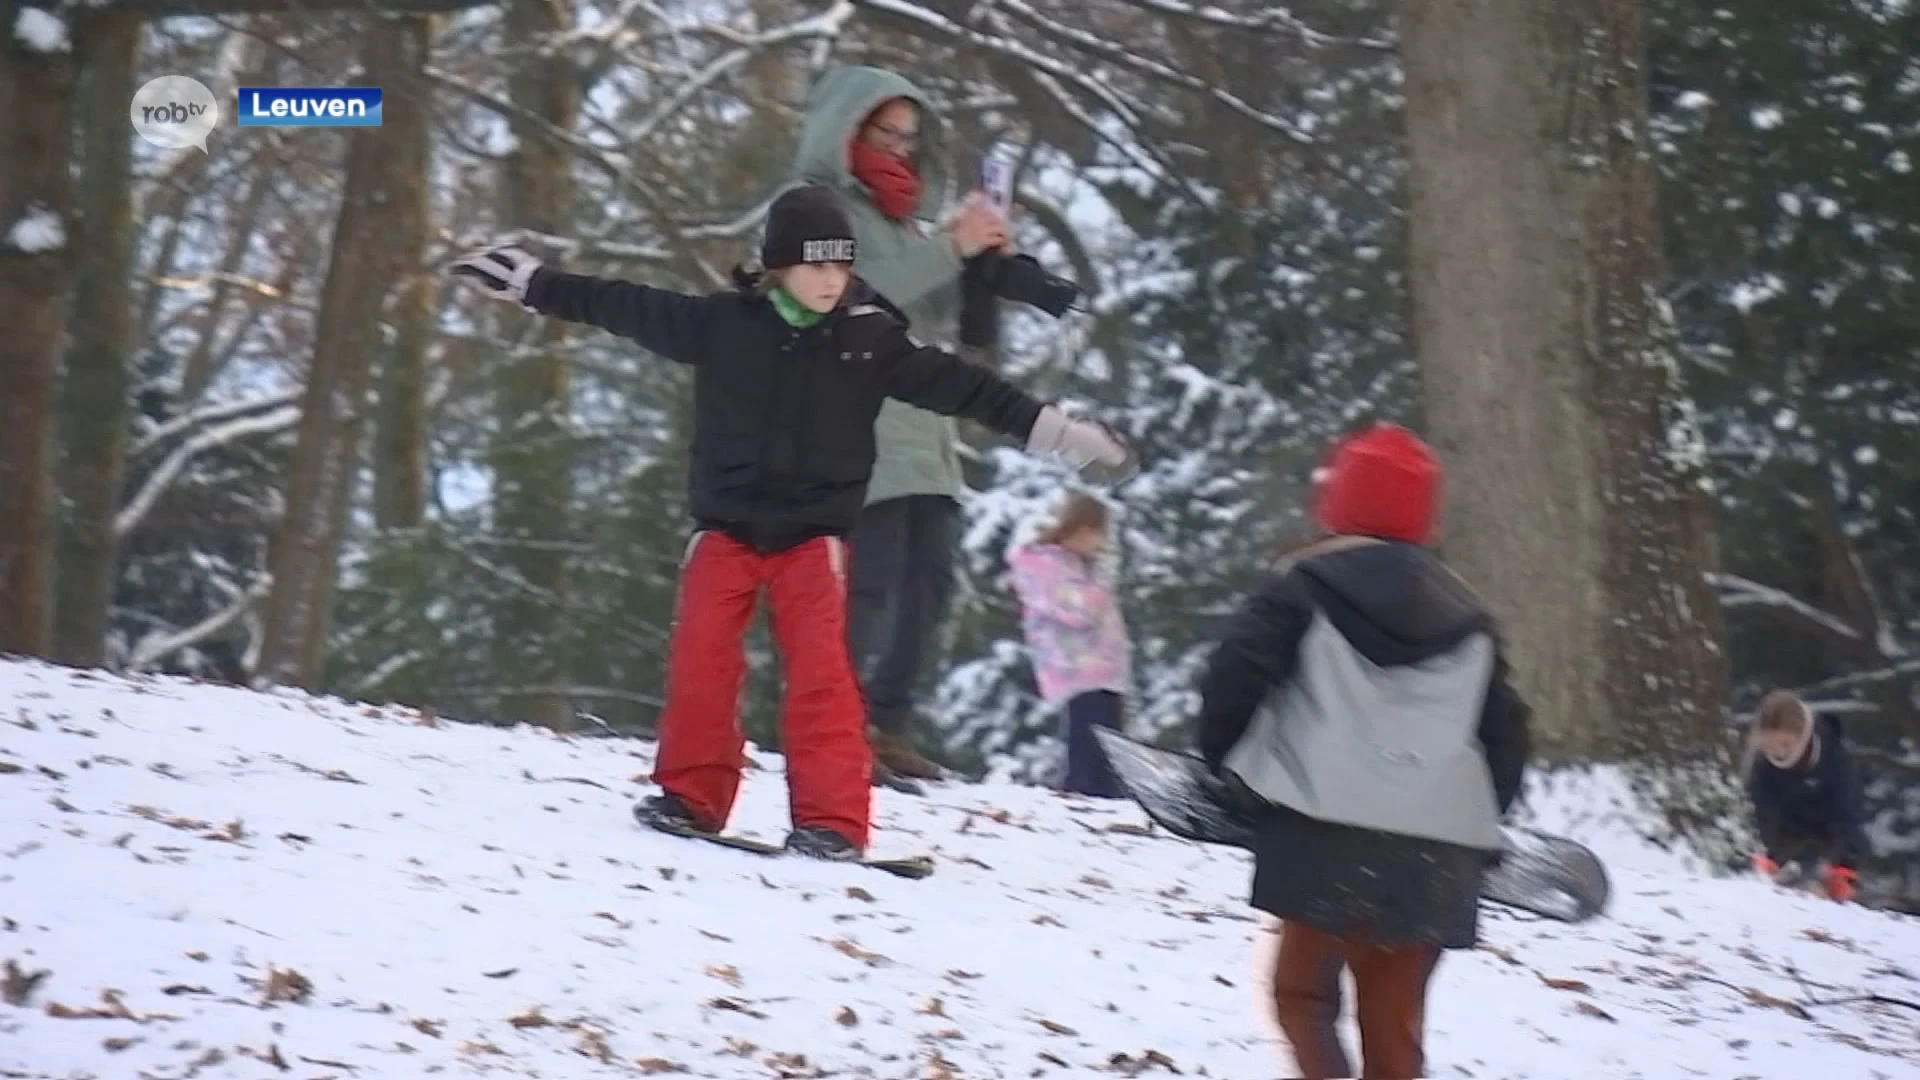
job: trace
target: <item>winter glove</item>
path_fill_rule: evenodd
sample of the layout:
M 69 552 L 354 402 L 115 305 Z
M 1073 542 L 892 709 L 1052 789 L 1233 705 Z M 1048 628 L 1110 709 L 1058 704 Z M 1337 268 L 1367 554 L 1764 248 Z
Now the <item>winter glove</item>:
M 1780 868 L 1778 863 L 1764 853 L 1754 853 L 1751 858 L 1752 868 L 1757 874 L 1770 879 L 1779 872 Z
M 1138 460 L 1129 447 L 1105 426 L 1093 421 L 1071 418 L 1053 405 L 1043 407 L 1028 437 L 1026 448 L 1029 452 L 1057 455 L 1094 483 L 1113 484 L 1128 478 L 1138 472 Z
M 1855 894 L 1856 871 L 1848 867 L 1832 865 L 1825 870 L 1824 883 L 1827 896 L 1834 901 L 1845 903 L 1851 900 Z
M 462 256 L 451 264 L 450 273 L 477 288 L 488 296 L 517 302 L 524 306 L 532 278 L 541 267 L 541 261 L 528 252 L 516 247 L 503 246 L 484 249 Z

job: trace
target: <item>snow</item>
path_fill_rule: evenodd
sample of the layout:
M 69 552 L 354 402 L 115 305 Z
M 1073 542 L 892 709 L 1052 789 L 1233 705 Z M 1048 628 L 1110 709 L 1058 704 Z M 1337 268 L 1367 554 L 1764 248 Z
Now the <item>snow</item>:
M 35 204 L 27 210 L 8 232 L 6 246 L 23 253 L 34 254 L 60 250 L 66 245 L 66 234 L 59 216 L 43 206 Z
M 914 883 L 849 866 L 760 858 L 637 830 L 627 812 L 649 766 L 650 743 L 428 721 L 406 709 L 5 661 L 0 673 L 0 911 L 0 1076 L 418 1078 L 435 1074 L 578 1078 L 648 1075 L 935 1077 L 1166 1075 L 1259 1077 L 1286 1067 L 1257 1003 L 1256 947 L 1271 940 L 1244 904 L 1245 858 L 1148 833 L 1135 808 L 1008 786 L 950 786 L 924 799 L 876 792 L 881 853 L 932 852 L 937 875 Z M 1484 946 L 1441 963 L 1429 1012 L 1430 1076 L 1482 1078 L 1820 1076 L 1823 1080 L 1920 1075 L 1920 1033 L 1909 1010 L 1850 999 L 1865 992 L 1920 999 L 1920 922 L 1735 881 L 1706 879 L 1632 836 L 1619 781 L 1600 771 L 1536 784 L 1532 818 L 1583 838 L 1609 859 L 1616 895 L 1611 916 L 1577 928 L 1488 909 Z M 774 838 L 786 824 L 779 757 L 756 753 L 735 826 Z
M 49 11 L 35 7 L 22 7 L 16 16 L 13 35 L 31 51 L 42 52 L 70 52 L 70 42 L 66 22 Z

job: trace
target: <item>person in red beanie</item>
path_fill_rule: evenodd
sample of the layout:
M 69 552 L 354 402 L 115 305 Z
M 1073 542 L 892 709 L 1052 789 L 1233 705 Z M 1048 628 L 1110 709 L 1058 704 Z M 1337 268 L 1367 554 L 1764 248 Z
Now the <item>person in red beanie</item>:
M 1381 422 L 1337 444 L 1316 479 L 1313 515 L 1323 534 L 1288 555 L 1264 578 L 1226 627 L 1200 682 L 1199 749 L 1215 772 L 1259 814 L 1250 903 L 1281 920 L 1272 986 L 1275 1015 L 1297 1061 L 1296 1077 L 1426 1077 L 1423 1028 L 1428 984 L 1442 951 L 1476 944 L 1480 882 L 1502 848 L 1501 819 L 1519 793 L 1529 746 L 1530 711 L 1510 684 L 1496 623 L 1474 592 L 1427 548 L 1439 514 L 1443 473 L 1431 449 L 1405 428 Z M 1352 971 L 1364 1064 L 1356 1074 L 1336 1033 L 1343 970 Z

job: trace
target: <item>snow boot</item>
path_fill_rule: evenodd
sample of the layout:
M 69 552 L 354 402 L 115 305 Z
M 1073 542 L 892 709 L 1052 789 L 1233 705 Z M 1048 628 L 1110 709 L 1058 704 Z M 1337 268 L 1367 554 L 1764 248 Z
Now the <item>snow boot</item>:
M 886 787 L 910 795 L 925 796 L 925 788 L 921 783 L 907 778 L 894 771 L 878 759 L 872 761 L 871 774 L 872 787 Z
M 876 764 L 884 765 L 890 772 L 900 777 L 921 780 L 944 780 L 949 776 L 946 769 L 923 754 L 905 738 L 871 725 L 867 734 Z
M 807 826 L 794 829 L 788 836 L 785 845 L 790 852 L 806 857 L 829 861 L 859 861 L 862 857 L 862 852 L 843 836 L 831 829 L 819 826 Z
M 660 793 L 646 798 L 634 806 L 633 814 L 639 823 L 663 832 L 684 834 L 717 835 L 721 829 L 709 826 L 699 821 L 678 797 L 668 793 Z

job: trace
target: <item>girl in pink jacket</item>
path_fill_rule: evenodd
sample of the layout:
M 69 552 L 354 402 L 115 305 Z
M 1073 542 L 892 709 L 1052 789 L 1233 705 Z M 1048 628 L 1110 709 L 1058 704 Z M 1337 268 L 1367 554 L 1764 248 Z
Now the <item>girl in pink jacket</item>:
M 1103 503 L 1088 494 L 1070 494 L 1056 522 L 1031 543 L 1012 552 L 1009 561 L 1013 586 L 1023 605 L 1022 623 L 1043 702 L 1059 711 L 1066 756 L 1061 790 L 1104 797 L 1124 797 L 1094 737 L 1094 724 L 1120 730 L 1130 675 L 1126 626 L 1110 586 L 1097 563 L 1108 536 L 1108 511 Z

